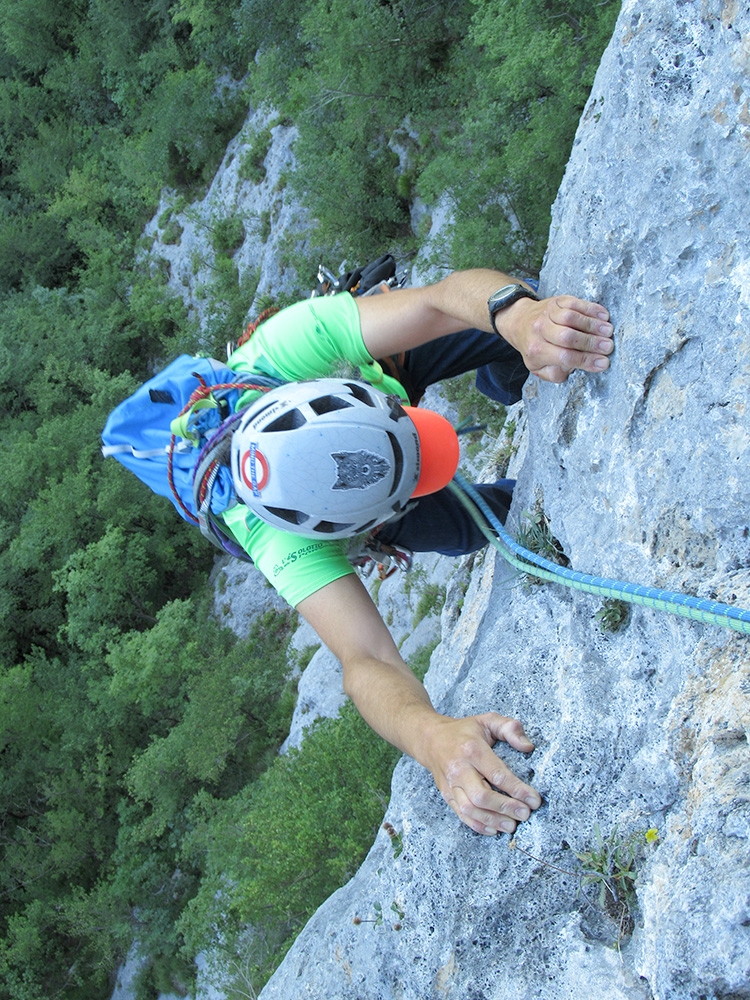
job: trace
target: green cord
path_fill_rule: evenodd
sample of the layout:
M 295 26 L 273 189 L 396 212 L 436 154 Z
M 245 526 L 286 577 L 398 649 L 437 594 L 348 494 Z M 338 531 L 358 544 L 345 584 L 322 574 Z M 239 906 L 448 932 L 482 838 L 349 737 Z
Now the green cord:
M 482 532 L 509 564 L 525 573 L 578 590 L 645 606 L 652 609 L 665 611 L 705 623 L 727 627 L 750 635 L 750 611 L 709 600 L 651 587 L 591 576 L 555 564 L 519 545 L 508 533 L 478 492 L 457 473 L 449 487 L 467 510 Z

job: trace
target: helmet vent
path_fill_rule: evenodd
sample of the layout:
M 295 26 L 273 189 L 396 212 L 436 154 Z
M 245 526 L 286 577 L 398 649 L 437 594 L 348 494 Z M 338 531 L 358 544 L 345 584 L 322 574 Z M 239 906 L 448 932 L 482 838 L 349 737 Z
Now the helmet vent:
M 283 414 L 275 420 L 263 428 L 264 433 L 271 432 L 290 431 L 304 426 L 307 421 L 299 409 L 296 408 Z
M 392 395 L 387 397 L 387 402 L 390 419 L 396 422 L 407 415 L 398 397 Z
M 351 528 L 353 523 L 338 523 L 323 520 L 318 523 L 313 530 L 317 533 L 330 534 Z
M 272 514 L 289 523 L 299 525 L 303 524 L 309 520 L 309 516 L 300 511 L 282 508 L 268 506 L 266 509 Z
M 333 395 L 326 395 L 310 401 L 309 406 L 317 415 L 321 415 L 339 410 L 350 408 L 352 404 L 339 396 Z
M 359 526 L 354 530 L 353 534 L 358 534 L 367 530 L 373 527 L 379 522 L 377 518 L 369 521 Z
M 353 396 L 361 402 L 371 407 L 375 407 L 375 403 L 366 388 L 360 384 L 347 382 L 345 384 Z
M 400 444 L 395 436 L 389 430 L 388 437 L 393 451 L 394 467 L 394 474 L 392 487 L 388 496 L 392 496 L 399 486 L 403 475 L 404 467 L 404 455 Z

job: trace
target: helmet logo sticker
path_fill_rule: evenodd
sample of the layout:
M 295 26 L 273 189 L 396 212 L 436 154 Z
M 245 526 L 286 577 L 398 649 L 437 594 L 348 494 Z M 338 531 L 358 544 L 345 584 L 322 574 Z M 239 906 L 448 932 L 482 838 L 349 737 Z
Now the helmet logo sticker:
M 254 441 L 242 457 L 240 471 L 245 484 L 252 490 L 253 495 L 257 497 L 267 484 L 269 477 L 269 468 L 267 460 Z M 260 470 L 260 477 L 257 475 Z
M 390 472 L 391 465 L 383 456 L 364 450 L 354 452 L 342 452 L 330 454 L 336 463 L 337 479 L 332 488 L 336 490 L 367 489 L 379 482 Z

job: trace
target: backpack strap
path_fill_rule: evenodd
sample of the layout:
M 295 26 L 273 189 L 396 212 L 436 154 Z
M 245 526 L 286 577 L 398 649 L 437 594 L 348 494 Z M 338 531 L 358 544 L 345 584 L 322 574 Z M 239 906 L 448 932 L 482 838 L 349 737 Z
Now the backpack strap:
M 231 447 L 233 435 L 248 407 L 244 407 L 235 413 L 229 415 L 204 445 L 197 459 L 193 476 L 193 502 L 197 515 L 196 522 L 205 538 L 220 549 L 246 561 L 252 561 L 235 539 L 221 517 L 212 510 L 213 487 L 222 470 L 231 466 Z M 265 376 L 258 376 L 251 387 L 266 391 L 284 383 L 280 380 Z
M 231 443 L 233 434 L 245 411 L 244 409 L 228 417 L 205 444 L 197 459 L 193 476 L 193 498 L 199 521 L 211 511 L 211 500 L 213 487 L 221 467 L 231 465 Z
M 196 437 L 190 431 L 188 424 L 191 415 L 199 409 L 209 407 L 216 407 L 220 404 L 211 398 L 213 392 L 224 390 L 236 390 L 242 393 L 254 390 L 264 392 L 281 384 L 280 380 L 261 375 L 250 374 L 247 381 L 241 381 L 208 385 L 202 379 L 200 385 L 191 395 L 187 403 L 170 425 L 171 435 L 167 451 L 167 479 L 175 502 L 187 520 L 196 525 L 200 525 L 200 518 L 190 510 L 180 496 L 174 482 L 173 455 L 190 447 L 190 439 Z M 244 407 L 239 413 L 230 414 L 220 425 L 218 429 L 205 444 L 196 463 L 196 471 L 206 450 L 218 446 L 227 432 L 233 429 L 236 422 L 244 411 Z M 194 494 L 196 479 L 199 485 L 207 480 L 205 467 L 199 480 L 193 473 Z M 189 439 L 178 442 L 178 435 Z M 229 464 L 227 460 L 217 464 Z M 216 477 L 210 482 L 212 487 Z M 196 502 L 196 511 L 200 505 Z M 208 493 L 210 502 L 211 489 Z
M 199 527 L 202 535 L 216 547 L 246 561 L 252 561 L 245 551 L 237 542 L 221 518 L 213 513 L 210 506 L 211 500 L 212 487 L 219 472 L 220 464 L 218 460 L 208 455 L 208 461 L 203 463 L 208 474 L 200 476 L 201 467 L 196 468 L 196 474 L 194 482 L 194 491 Z M 202 502 L 198 505 L 198 499 L 202 486 L 204 495 Z

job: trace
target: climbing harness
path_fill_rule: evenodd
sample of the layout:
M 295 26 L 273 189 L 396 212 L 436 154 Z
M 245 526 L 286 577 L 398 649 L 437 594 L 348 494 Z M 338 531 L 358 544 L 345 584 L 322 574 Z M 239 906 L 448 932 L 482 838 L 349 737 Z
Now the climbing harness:
M 560 566 L 520 546 L 509 534 L 481 496 L 458 472 L 448 486 L 469 512 L 483 533 L 509 564 L 528 574 L 578 590 L 676 614 L 700 622 L 730 628 L 750 635 L 750 611 L 709 600 L 662 589 L 597 577 Z
M 413 553 L 404 547 L 390 545 L 379 540 L 378 535 L 381 524 L 368 533 L 366 537 L 356 536 L 352 541 L 352 545 L 347 553 L 348 560 L 358 571 L 363 578 L 368 578 L 377 567 L 379 580 L 385 580 L 398 571 L 405 573 L 409 572 L 413 563 Z

